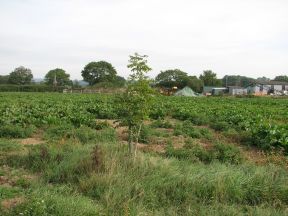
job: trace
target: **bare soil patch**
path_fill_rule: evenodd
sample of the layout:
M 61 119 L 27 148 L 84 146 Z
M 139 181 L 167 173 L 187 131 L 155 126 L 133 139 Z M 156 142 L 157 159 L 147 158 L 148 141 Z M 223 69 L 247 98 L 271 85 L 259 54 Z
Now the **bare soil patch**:
M 165 151 L 165 145 L 156 145 L 144 144 L 138 143 L 137 146 L 138 149 L 144 151 L 149 152 L 164 153 Z
M 1 207 L 6 210 L 8 210 L 15 207 L 20 204 L 21 204 L 25 201 L 24 197 L 14 197 L 16 198 L 6 199 L 1 202 Z
M 23 145 L 37 145 L 42 144 L 46 142 L 47 141 L 43 140 L 43 133 L 45 133 L 41 130 L 38 130 L 37 132 L 32 135 L 33 136 L 29 138 L 19 139 L 14 140 L 16 141 Z
M 45 141 L 40 138 L 36 138 L 32 137 L 34 138 L 27 138 L 19 140 L 19 143 L 23 145 L 37 145 L 45 143 Z

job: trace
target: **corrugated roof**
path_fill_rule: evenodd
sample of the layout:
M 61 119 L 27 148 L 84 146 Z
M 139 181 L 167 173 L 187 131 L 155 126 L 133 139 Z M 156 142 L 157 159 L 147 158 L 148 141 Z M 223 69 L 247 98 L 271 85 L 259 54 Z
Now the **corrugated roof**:
M 255 81 L 254 85 L 255 84 L 270 85 L 288 85 L 288 82 L 278 81 Z

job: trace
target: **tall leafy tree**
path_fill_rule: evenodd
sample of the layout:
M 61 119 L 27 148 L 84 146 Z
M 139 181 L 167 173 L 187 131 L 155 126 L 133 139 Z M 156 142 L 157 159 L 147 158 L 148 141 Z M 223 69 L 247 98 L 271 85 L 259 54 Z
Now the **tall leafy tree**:
M 70 74 L 66 73 L 66 71 L 62 69 L 58 68 L 51 70 L 45 75 L 45 77 L 44 82 L 49 85 L 53 85 L 56 84 L 58 86 L 72 85 L 72 81 L 70 79 Z M 54 83 L 54 82 L 56 78 L 56 83 Z
M 258 77 L 256 80 L 256 81 L 261 82 L 267 82 L 271 81 L 270 78 L 268 78 L 264 76 L 262 77 Z
M 222 86 L 222 81 L 218 79 L 217 78 L 217 74 L 213 72 L 210 70 L 207 70 L 203 71 L 203 75 L 202 73 L 199 78 L 202 80 L 205 86 Z
M 10 75 L 0 75 L 0 84 L 8 84 L 9 76 Z
M 196 92 L 200 92 L 199 93 L 202 91 L 203 87 L 203 81 L 200 79 L 196 77 L 198 76 L 189 76 L 187 82 L 187 86 L 188 86 Z
M 186 86 L 187 84 L 188 78 L 189 80 L 187 73 L 182 71 L 178 69 L 169 69 L 171 70 L 162 71 L 156 76 L 155 80 L 158 86 L 163 87 L 171 88 L 175 86 L 179 88 L 182 88 Z
M 288 82 L 288 76 L 286 75 L 279 75 L 281 76 L 276 76 L 274 79 L 274 81 L 277 81 Z
M 148 77 L 146 75 L 151 69 L 147 64 L 147 56 L 135 53 L 132 57 L 131 55 L 128 66 L 131 70 L 131 73 L 129 77 L 129 83 L 126 91 L 121 98 L 122 107 L 121 120 L 122 123 L 128 126 L 129 137 L 128 140 L 129 146 L 129 150 L 130 154 L 136 156 L 137 149 L 137 145 L 141 130 L 142 130 L 143 122 L 146 119 L 148 119 L 151 108 L 152 102 L 152 98 L 153 90 L 150 86 Z
M 33 78 L 33 76 L 32 71 L 28 68 L 26 68 L 22 66 L 15 68 L 14 71 L 9 74 L 9 77 L 8 82 L 12 84 L 22 85 L 26 84 L 30 84 Z
M 105 61 L 99 61 L 97 62 L 91 62 L 85 66 L 81 73 L 84 80 L 85 81 L 89 83 L 89 85 L 93 85 L 100 82 L 112 82 L 115 80 L 117 72 L 116 71 L 114 67 L 109 63 Z
M 237 75 L 227 75 L 223 77 L 222 81 L 223 85 L 231 86 L 235 86 L 246 87 L 248 86 L 255 81 L 254 79 L 249 77 Z
M 195 76 L 188 76 L 188 74 L 178 69 L 172 69 L 174 70 L 170 70 L 162 71 L 157 75 L 155 79 L 156 85 L 160 87 L 164 87 L 171 88 L 175 86 L 178 88 L 183 88 L 186 86 L 188 86 L 197 92 L 201 92 L 203 85 L 203 81 L 199 79 Z

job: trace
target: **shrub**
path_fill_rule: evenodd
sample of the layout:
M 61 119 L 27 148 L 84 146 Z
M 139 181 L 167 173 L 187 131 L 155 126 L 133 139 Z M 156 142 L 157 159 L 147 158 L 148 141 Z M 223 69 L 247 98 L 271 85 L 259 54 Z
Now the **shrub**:
M 193 124 L 198 125 L 205 125 L 209 123 L 209 118 L 205 115 L 198 113 L 199 114 L 191 115 L 189 118 L 189 119 Z
M 225 163 L 238 164 L 242 162 L 243 161 L 243 157 L 239 149 L 239 148 L 236 147 L 232 145 L 226 144 L 218 143 L 214 145 L 214 150 L 215 158 L 221 162 Z
M 100 130 L 110 127 L 109 123 L 106 121 L 98 121 L 92 120 L 94 121 L 91 121 L 86 125 L 94 129 L 99 130 Z
M 217 131 L 224 131 L 228 130 L 230 126 L 227 122 L 221 121 L 215 121 L 217 122 L 212 122 L 210 125 L 210 127 Z
M 17 125 L 2 125 L 4 126 L 0 126 L 0 137 L 13 138 L 25 138 L 31 136 L 35 130 L 35 127 L 33 126 L 24 127 Z
M 190 121 L 186 120 L 181 124 L 176 124 L 175 128 L 174 129 L 174 134 L 175 136 L 184 135 L 193 138 L 198 138 L 196 139 L 202 138 L 211 139 L 212 137 L 212 135 L 208 128 L 198 128 L 194 127 L 192 123 Z
M 166 129 L 170 128 L 173 128 L 173 125 L 168 121 L 163 120 L 159 119 L 155 121 L 151 124 L 151 127 L 156 128 L 168 128 Z
M 11 141 L 7 139 L 8 140 L 4 139 L 1 139 L 0 142 L 0 156 L 2 152 L 7 152 L 12 151 L 19 150 L 21 149 L 21 145 L 20 144 L 13 141 Z
M 71 132 L 75 129 L 74 128 L 72 125 L 68 124 L 63 124 L 55 126 L 51 126 L 46 130 L 45 131 L 45 138 L 50 139 L 56 139 L 67 138 L 71 138 L 72 134 Z
M 188 160 L 194 162 L 200 161 L 205 163 L 209 163 L 213 160 L 213 156 L 214 156 L 212 153 L 201 146 L 194 140 L 192 139 L 188 139 L 185 143 L 184 147 L 179 149 L 175 149 L 171 144 L 169 147 L 167 147 L 165 155 L 168 157 L 174 157 L 180 160 Z
M 78 127 L 80 128 L 75 128 L 71 125 L 64 125 L 66 124 L 58 126 L 54 126 L 46 130 L 45 137 L 49 139 L 57 139 L 55 140 L 64 139 L 76 139 L 80 141 L 81 143 L 96 142 L 103 142 L 107 141 L 110 142 L 114 142 L 116 139 L 116 134 L 114 129 L 109 127 L 102 130 L 96 130 L 86 126 Z
M 138 142 L 143 143 L 147 143 L 145 144 L 149 143 L 149 136 L 150 138 L 152 134 L 152 130 L 149 126 L 143 125 L 142 125 Z

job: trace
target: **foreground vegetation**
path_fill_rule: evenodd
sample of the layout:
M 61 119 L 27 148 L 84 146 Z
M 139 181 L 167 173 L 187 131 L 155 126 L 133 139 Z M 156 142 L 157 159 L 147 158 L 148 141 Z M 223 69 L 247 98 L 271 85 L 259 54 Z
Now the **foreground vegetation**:
M 127 127 L 116 122 L 119 117 L 121 109 L 118 96 L 97 95 L 31 94 L 2 93 L 0 105 L 0 198 L 2 215 L 288 215 L 288 195 L 287 148 L 287 125 L 288 119 L 286 99 L 256 98 L 183 98 L 155 96 L 151 116 L 152 120 L 146 122 L 140 135 L 138 147 L 141 150 L 135 159 L 129 157 Z

